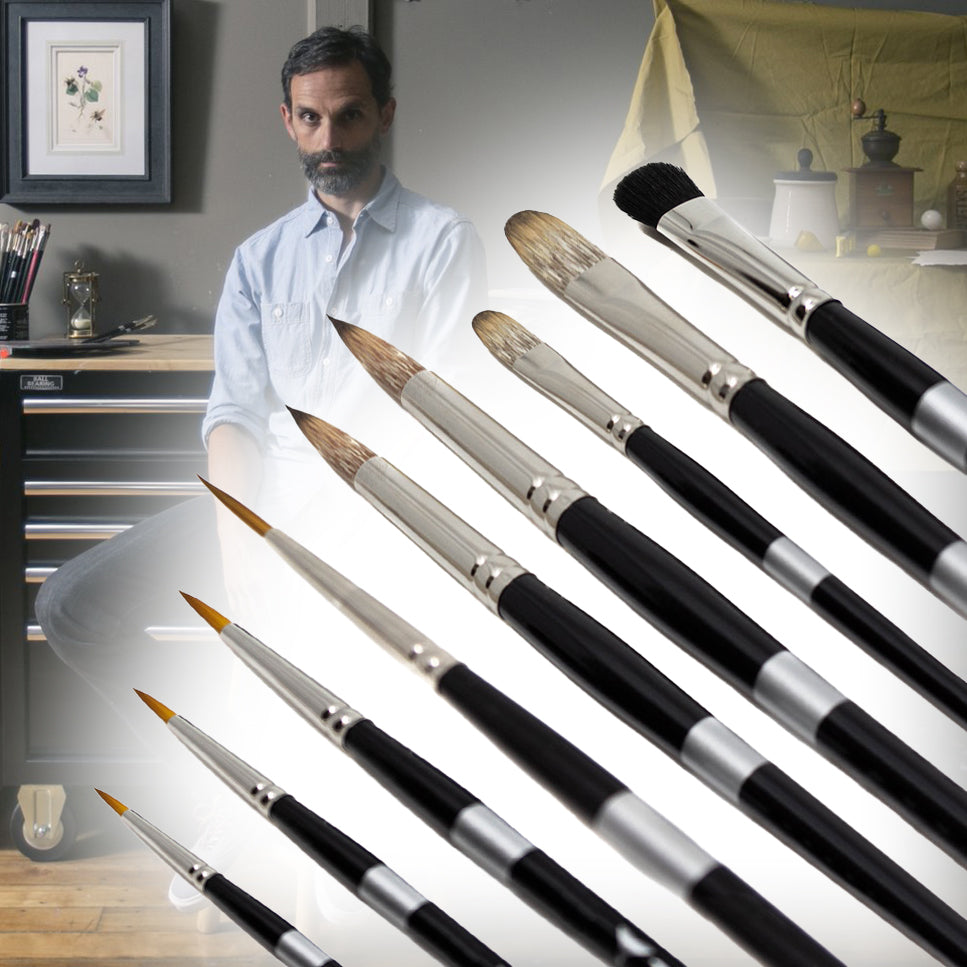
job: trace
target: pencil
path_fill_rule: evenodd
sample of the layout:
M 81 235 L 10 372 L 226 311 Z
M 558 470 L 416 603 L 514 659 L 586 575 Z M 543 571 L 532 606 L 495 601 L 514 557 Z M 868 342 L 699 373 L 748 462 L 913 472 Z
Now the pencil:
M 967 616 L 967 543 L 849 444 L 775 390 L 662 301 L 635 276 L 561 220 L 540 212 L 522 211 L 511 217 L 504 228 L 508 239 L 532 272 L 565 302 L 672 379 L 680 387 L 743 433 L 814 499 L 963 616 Z
M 179 875 L 205 896 L 234 922 L 287 967 L 340 967 L 337 963 L 288 922 L 133 810 L 101 790 L 96 790 L 101 798 L 115 810 L 129 828 Z
M 538 390 L 640 468 L 685 509 L 761 569 L 961 726 L 967 726 L 967 684 L 794 542 L 709 471 L 654 430 L 595 385 L 550 346 L 512 318 L 500 312 L 483 311 L 474 318 L 473 329 L 494 357 L 523 381 Z
M 654 868 L 654 856 L 669 855 L 670 844 L 659 849 L 661 830 L 656 838 L 651 818 L 654 814 L 624 783 L 604 770 L 580 750 L 436 644 L 394 612 L 278 528 L 274 528 L 224 491 L 203 480 L 210 491 L 273 548 L 298 574 L 389 653 L 406 663 L 518 764 L 646 875 L 661 879 Z M 858 863 L 849 875 L 854 895 L 939 959 L 955 963 L 967 945 L 967 923 L 894 862 L 870 845 L 865 843 L 866 873 Z M 625 823 L 621 838 L 607 834 L 614 829 L 613 816 L 635 814 L 642 819 Z M 208 621 L 207 606 L 185 594 L 191 606 Z
M 506 962 L 362 846 L 325 820 L 190 722 L 147 694 L 135 690 L 144 703 L 161 718 L 182 743 L 238 795 L 364 902 L 442 963 L 456 967 L 508 967 Z M 333 724 L 337 729 L 343 721 L 338 708 L 334 713 Z

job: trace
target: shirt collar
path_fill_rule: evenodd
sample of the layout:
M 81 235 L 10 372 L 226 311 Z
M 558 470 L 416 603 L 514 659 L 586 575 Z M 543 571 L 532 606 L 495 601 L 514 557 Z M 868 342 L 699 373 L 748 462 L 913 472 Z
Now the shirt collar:
M 389 231 L 394 231 L 396 227 L 400 198 L 401 184 L 394 174 L 384 166 L 382 181 L 376 195 L 370 200 L 357 217 L 357 224 L 367 217 Z M 305 233 L 307 237 L 315 232 L 337 224 L 336 219 L 319 200 L 310 186 L 307 201 L 304 208 Z

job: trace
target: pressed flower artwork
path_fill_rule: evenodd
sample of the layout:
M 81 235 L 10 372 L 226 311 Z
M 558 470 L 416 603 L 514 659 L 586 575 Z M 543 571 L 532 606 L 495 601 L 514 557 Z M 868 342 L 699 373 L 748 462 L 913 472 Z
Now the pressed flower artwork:
M 99 149 L 110 150 L 117 148 L 118 87 L 116 83 L 118 49 L 107 47 L 82 47 L 66 46 L 56 51 L 53 59 L 58 75 L 56 102 L 56 122 L 52 131 L 55 150 Z

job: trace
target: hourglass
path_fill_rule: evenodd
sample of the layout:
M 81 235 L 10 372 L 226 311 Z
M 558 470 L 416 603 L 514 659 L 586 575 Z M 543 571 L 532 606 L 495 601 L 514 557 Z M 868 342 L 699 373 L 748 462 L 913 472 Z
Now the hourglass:
M 61 302 L 68 307 L 68 335 L 73 338 L 91 337 L 94 333 L 95 302 L 99 301 L 98 286 L 98 274 L 94 272 L 85 272 L 83 262 L 78 261 L 74 262 L 74 272 L 64 272 L 64 296 Z

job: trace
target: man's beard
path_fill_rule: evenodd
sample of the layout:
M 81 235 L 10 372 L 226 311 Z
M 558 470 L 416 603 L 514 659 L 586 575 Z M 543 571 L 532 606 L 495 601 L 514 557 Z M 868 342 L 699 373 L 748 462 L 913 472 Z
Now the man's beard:
M 378 162 L 381 140 L 378 133 L 367 146 L 357 151 L 322 151 L 313 153 L 299 152 L 299 157 L 306 177 L 318 194 L 339 197 L 347 194 L 359 186 L 372 171 Z M 327 162 L 334 162 L 339 166 L 334 169 L 320 169 L 319 165 Z

